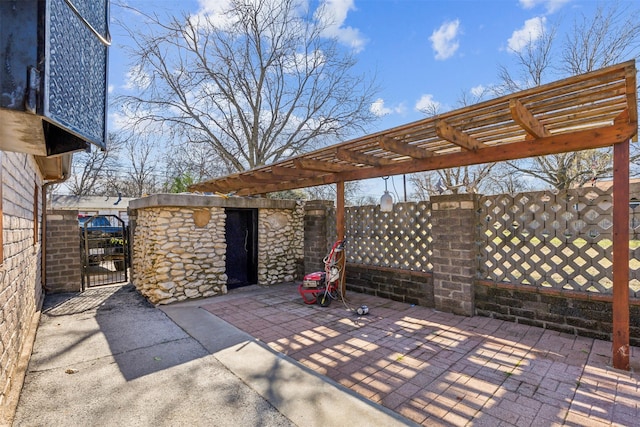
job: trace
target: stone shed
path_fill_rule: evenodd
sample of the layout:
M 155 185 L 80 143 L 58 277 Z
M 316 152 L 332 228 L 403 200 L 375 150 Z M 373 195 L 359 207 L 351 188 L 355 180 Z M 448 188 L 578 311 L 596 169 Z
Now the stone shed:
M 302 273 L 304 253 L 304 204 L 298 201 L 235 197 L 226 198 L 214 196 L 187 194 L 157 194 L 132 201 L 129 206 L 132 281 L 138 290 L 154 304 L 163 304 L 227 293 L 227 289 L 252 284 L 268 285 L 295 280 Z

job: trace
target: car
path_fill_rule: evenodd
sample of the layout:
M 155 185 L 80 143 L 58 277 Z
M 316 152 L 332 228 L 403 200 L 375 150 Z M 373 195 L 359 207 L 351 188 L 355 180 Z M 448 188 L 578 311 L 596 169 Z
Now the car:
M 123 230 L 123 226 L 113 226 L 107 216 L 101 215 L 94 216 L 78 216 L 79 225 L 82 232 L 86 232 L 90 238 L 109 237 L 115 237 L 122 238 Z
M 114 226 L 108 216 L 102 215 L 89 216 L 83 215 L 78 215 L 78 221 L 83 249 L 86 253 L 88 265 L 91 266 L 99 265 L 103 262 L 112 261 L 119 272 L 125 268 L 124 259 L 124 227 L 120 225 Z

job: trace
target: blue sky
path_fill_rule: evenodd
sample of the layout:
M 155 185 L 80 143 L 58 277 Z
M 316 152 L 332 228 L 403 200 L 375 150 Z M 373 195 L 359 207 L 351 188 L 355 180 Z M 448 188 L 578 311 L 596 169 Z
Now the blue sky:
M 321 0 L 333 13 L 335 20 L 328 33 L 337 37 L 346 48 L 354 49 L 358 60 L 357 71 L 374 74 L 381 89 L 375 102 L 371 107 L 379 116 L 379 120 L 370 128 L 372 132 L 403 124 L 426 117 L 419 110 L 421 106 L 435 102 L 441 112 L 461 107 L 458 102 L 462 92 L 470 93 L 497 83 L 498 65 L 511 66 L 514 60 L 513 50 L 520 49 L 529 38 L 535 40 L 544 29 L 561 19 L 562 24 L 559 35 L 582 13 L 591 16 L 598 3 L 592 0 L 453 0 L 449 1 L 421 0 Z M 112 30 L 114 40 L 110 52 L 109 89 L 112 96 L 132 90 L 127 74 L 131 65 L 122 48 L 128 42 L 122 31 L 114 26 Z M 129 5 L 147 13 L 168 14 L 215 12 L 225 0 L 174 1 L 168 0 L 142 1 L 128 0 Z M 140 17 L 114 3 L 111 9 L 112 18 L 131 24 Z M 115 129 L 122 118 L 110 112 L 110 128 Z M 309 7 L 314 8 L 321 2 L 309 1 Z

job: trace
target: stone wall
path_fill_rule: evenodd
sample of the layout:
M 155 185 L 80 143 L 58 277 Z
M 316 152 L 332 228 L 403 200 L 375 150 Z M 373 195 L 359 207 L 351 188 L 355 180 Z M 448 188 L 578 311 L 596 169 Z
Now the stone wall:
M 32 156 L 18 153 L 0 152 L 0 172 L 2 189 L 3 239 L 4 254 L 0 266 L 0 417 L 12 409 L 7 407 L 13 403 L 8 398 L 19 391 L 22 375 L 16 368 L 22 353 L 29 353 L 43 297 L 41 281 L 41 199 L 41 190 L 43 182 L 37 166 Z
M 132 201 L 130 205 L 130 219 L 132 239 L 132 281 L 138 290 L 154 304 L 167 304 L 188 299 L 207 297 L 227 293 L 225 222 L 225 209 L 258 209 L 258 284 L 267 285 L 296 279 L 300 273 L 303 255 L 303 206 L 297 201 L 242 198 L 227 198 L 187 194 L 160 194 Z
M 166 207 L 138 209 L 132 247 L 132 281 L 138 290 L 154 304 L 166 304 L 191 298 L 206 297 L 226 292 L 225 256 L 226 246 L 224 238 L 224 208 Z
M 301 202 L 297 202 L 294 210 L 272 209 L 259 209 L 258 214 L 258 283 L 268 285 L 286 282 L 291 282 L 296 278 L 300 277 L 303 271 L 302 261 L 304 257 L 304 250 L 302 242 L 304 241 L 304 230 L 302 226 L 304 218 L 304 207 Z
M 82 290 L 82 265 L 80 249 L 80 232 L 78 222 L 78 210 L 55 210 L 47 212 L 46 234 L 45 287 L 47 292 L 78 292 Z

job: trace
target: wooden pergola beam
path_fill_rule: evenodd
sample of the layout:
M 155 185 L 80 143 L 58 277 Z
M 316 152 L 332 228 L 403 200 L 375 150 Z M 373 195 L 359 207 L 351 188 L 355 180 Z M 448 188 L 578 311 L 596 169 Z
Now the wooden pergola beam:
M 296 167 L 301 169 L 313 171 L 338 173 L 352 170 L 352 166 L 329 162 L 320 160 L 300 159 L 294 159 L 293 162 Z
M 426 159 L 395 162 L 391 165 L 374 168 L 350 168 L 349 171 L 291 182 L 283 182 L 278 184 L 262 186 L 260 192 L 245 189 L 237 194 L 248 195 L 335 183 L 341 180 L 350 181 L 441 169 L 466 166 L 491 162 L 520 159 L 551 154 L 583 150 L 587 148 L 600 148 L 607 147 L 629 140 L 637 131 L 637 124 L 629 123 L 627 113 L 622 113 L 613 125 L 600 128 L 574 132 L 570 134 L 558 134 L 543 138 L 527 140 L 518 143 L 490 146 L 476 152 L 470 151 L 464 151 L 443 156 L 434 156 Z
M 637 124 L 628 123 L 626 114 L 622 113 L 613 125 L 600 128 L 574 132 L 570 134 L 559 134 L 548 137 L 501 145 L 490 146 L 476 152 L 470 151 L 463 151 L 441 156 L 436 156 L 426 159 L 401 162 L 388 166 L 384 166 L 374 169 L 365 168 L 339 174 L 339 178 L 348 181 L 411 173 L 486 163 L 520 159 L 551 154 L 583 150 L 587 148 L 599 148 L 608 147 L 628 139 L 637 132 Z
M 374 168 L 351 168 L 344 172 L 293 181 L 284 181 L 279 183 L 262 185 L 252 188 L 248 188 L 244 185 L 226 185 L 224 189 L 206 190 L 199 191 L 238 191 L 238 195 L 251 195 L 335 183 L 341 180 L 349 181 L 448 168 L 509 160 L 513 160 L 544 155 L 583 150 L 587 148 L 603 148 L 628 140 L 637 133 L 637 124 L 629 122 L 626 112 L 620 115 L 613 125 L 600 128 L 574 132 L 570 134 L 558 134 L 543 138 L 527 140 L 521 142 L 487 147 L 477 152 L 469 151 L 464 151 L 443 156 L 434 156 L 426 159 L 395 162 L 391 165 Z
M 251 175 L 238 175 L 236 179 L 241 183 L 246 184 L 274 184 L 280 182 L 280 179 L 272 174 L 268 174 L 263 172 L 259 173 L 255 172 Z
M 549 132 L 539 120 L 517 99 L 512 99 L 510 102 L 510 109 L 512 117 L 516 123 L 520 125 L 528 134 L 535 138 L 539 138 L 551 136 Z
M 362 164 L 370 166 L 378 167 L 392 164 L 397 163 L 389 159 L 366 154 L 345 149 L 339 147 L 336 152 L 336 157 L 341 160 L 355 164 Z
M 443 120 L 438 120 L 435 125 L 436 133 L 439 137 L 448 141 L 468 151 L 476 151 L 487 147 L 486 145 L 467 134 L 450 125 Z
M 318 176 L 317 172 L 312 171 L 299 168 L 293 168 L 278 166 L 272 166 L 271 170 L 274 175 L 279 177 L 288 178 L 310 178 Z
M 402 142 L 390 137 L 386 136 L 381 136 L 379 139 L 379 143 L 380 147 L 388 151 L 407 156 L 416 159 L 424 159 L 433 156 L 433 153 L 415 146 Z
M 272 192 L 290 190 L 300 188 L 314 187 L 319 185 L 332 184 L 336 182 L 332 175 L 324 175 L 313 178 L 310 178 L 293 181 L 284 181 L 278 184 L 267 184 L 256 186 L 252 188 L 246 187 L 246 186 L 237 190 L 237 196 L 248 196 Z

